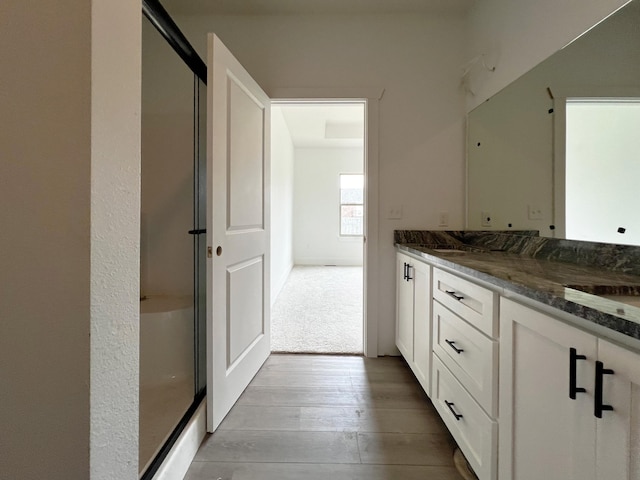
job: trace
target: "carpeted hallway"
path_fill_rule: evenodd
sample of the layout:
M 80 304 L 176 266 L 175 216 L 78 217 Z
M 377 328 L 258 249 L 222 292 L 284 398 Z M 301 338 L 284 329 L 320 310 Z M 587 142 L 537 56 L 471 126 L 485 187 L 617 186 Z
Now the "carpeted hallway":
M 363 267 L 341 266 L 294 266 L 272 309 L 271 322 L 271 343 L 273 352 L 304 353 L 342 353 L 361 354 L 363 350 Z

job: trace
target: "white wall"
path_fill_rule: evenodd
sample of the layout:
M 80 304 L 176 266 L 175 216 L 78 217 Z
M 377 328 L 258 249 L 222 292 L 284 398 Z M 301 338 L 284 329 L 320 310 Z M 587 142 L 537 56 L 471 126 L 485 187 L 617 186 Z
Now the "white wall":
M 393 230 L 397 228 L 437 228 L 439 211 L 448 211 L 451 228 L 463 227 L 464 157 L 464 95 L 460 87 L 460 69 L 465 57 L 465 20 L 462 16 L 439 13 L 431 15 L 414 14 L 400 15 L 315 15 L 178 17 L 177 22 L 203 57 L 206 49 L 205 34 L 214 31 L 268 93 L 276 88 L 295 87 L 373 87 L 385 89 L 379 110 L 379 274 L 379 354 L 395 354 L 395 267 Z M 389 206 L 403 205 L 403 220 L 390 220 L 385 217 Z
M 140 3 L 62 0 L 50 4 L 7 0 L 1 5 L 0 54 L 3 65 L 0 131 L 0 200 L 4 208 L 0 209 L 0 272 L 0 376 L 2 380 L 0 418 L 0 479 L 138 479 L 138 298 L 140 142 Z
M 293 192 L 294 178 L 294 146 L 286 123 L 280 107 L 273 105 L 271 109 L 271 250 L 271 304 L 274 303 L 286 280 L 293 265 L 293 210 L 294 196 Z
M 138 479 L 139 351 L 140 170 L 141 60 L 141 12 L 138 4 L 124 0 L 109 2 L 94 0 L 92 4 L 91 111 L 91 327 L 90 480 Z
M 296 265 L 362 265 L 363 257 L 363 248 L 362 237 L 340 237 L 340 174 L 363 173 L 363 157 L 364 153 L 362 148 L 295 148 L 294 201 L 294 260 Z
M 485 53 L 488 65 L 497 67 L 495 72 L 488 72 L 479 63 L 471 73 L 471 82 L 476 96 L 469 95 L 467 101 L 468 111 L 478 105 L 539 63 L 569 43 L 629 0 L 571 0 L 559 2 L 555 0 L 485 0 L 474 3 L 469 15 L 467 62 L 479 54 Z
M 142 217 L 141 240 L 141 293 L 145 295 L 191 295 L 193 291 L 193 237 L 186 232 L 193 228 L 194 116 L 194 75 L 146 18 L 143 22 L 142 106 L 142 196 L 141 207 Z

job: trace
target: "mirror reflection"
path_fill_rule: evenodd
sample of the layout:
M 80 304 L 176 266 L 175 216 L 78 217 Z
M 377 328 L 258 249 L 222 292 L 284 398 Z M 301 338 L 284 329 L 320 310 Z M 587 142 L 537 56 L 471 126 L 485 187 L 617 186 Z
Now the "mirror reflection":
M 615 243 L 640 245 L 640 44 L 640 0 L 634 0 L 475 109 L 469 114 L 467 138 L 467 229 L 536 229 L 544 236 Z

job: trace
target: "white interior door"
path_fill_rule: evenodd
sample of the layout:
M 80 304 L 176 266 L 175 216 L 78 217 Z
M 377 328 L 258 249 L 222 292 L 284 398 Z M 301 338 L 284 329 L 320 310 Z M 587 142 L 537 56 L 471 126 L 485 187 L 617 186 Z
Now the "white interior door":
M 208 329 L 207 346 L 208 375 L 207 382 L 207 405 L 208 431 L 214 432 L 270 353 L 269 285 L 270 267 L 269 257 L 270 135 L 270 102 L 268 97 L 224 45 L 216 35 L 208 34 L 207 160 L 208 215 L 207 238 L 210 251 L 207 266 L 207 325 Z

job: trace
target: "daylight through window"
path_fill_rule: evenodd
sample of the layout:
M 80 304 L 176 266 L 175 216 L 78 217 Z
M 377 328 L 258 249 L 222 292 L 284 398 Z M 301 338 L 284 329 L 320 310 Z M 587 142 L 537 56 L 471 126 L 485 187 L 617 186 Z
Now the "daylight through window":
M 340 236 L 363 236 L 364 227 L 364 175 L 360 174 L 340 174 Z

